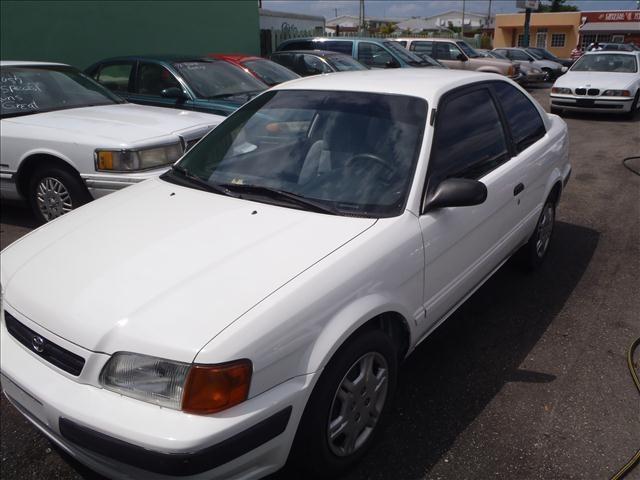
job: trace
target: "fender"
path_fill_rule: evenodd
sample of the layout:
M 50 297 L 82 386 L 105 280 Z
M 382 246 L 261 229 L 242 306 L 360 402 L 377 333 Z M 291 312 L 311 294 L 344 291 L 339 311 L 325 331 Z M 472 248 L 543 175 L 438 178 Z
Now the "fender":
M 56 150 L 48 148 L 43 147 L 39 147 L 26 151 L 20 158 L 18 162 L 17 168 L 18 174 L 24 162 L 24 161 L 30 157 L 38 155 L 46 155 L 58 158 L 66 163 L 71 167 L 77 171 L 80 171 L 78 167 L 74 161 L 66 155 Z
M 316 372 L 324 368 L 336 352 L 354 332 L 371 320 L 384 313 L 397 313 L 404 319 L 405 326 L 410 334 L 409 350 L 415 341 L 415 331 L 411 327 L 415 324 L 414 313 L 406 311 L 404 306 L 392 301 L 392 297 L 385 292 L 381 292 L 359 298 L 341 310 L 326 323 L 323 330 L 312 346 L 307 365 L 307 372 Z

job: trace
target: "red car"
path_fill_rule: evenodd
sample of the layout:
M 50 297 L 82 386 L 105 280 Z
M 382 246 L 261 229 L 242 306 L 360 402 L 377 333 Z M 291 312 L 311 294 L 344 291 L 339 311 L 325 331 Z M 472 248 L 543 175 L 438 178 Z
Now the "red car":
M 289 80 L 300 78 L 297 74 L 277 63 L 270 60 L 255 56 L 240 54 L 207 54 L 212 58 L 229 62 L 240 67 L 270 87 Z

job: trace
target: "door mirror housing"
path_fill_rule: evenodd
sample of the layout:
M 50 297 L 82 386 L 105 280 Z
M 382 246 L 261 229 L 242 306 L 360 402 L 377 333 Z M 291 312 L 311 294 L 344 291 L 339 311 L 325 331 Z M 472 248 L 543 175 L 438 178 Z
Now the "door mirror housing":
M 170 88 L 166 88 L 161 91 L 161 96 L 165 98 L 169 98 L 182 99 L 186 98 L 186 96 L 183 90 L 177 87 L 168 87 Z
M 476 180 L 461 178 L 449 178 L 440 183 L 433 194 L 427 200 L 423 213 L 437 209 L 449 207 L 460 207 L 478 205 L 484 203 L 487 197 L 487 187 L 481 182 Z
M 468 60 L 467 58 L 463 53 L 459 53 L 457 57 L 457 60 L 464 62 Z
M 395 59 L 391 59 L 385 63 L 385 68 L 396 68 L 400 67 L 400 65 Z

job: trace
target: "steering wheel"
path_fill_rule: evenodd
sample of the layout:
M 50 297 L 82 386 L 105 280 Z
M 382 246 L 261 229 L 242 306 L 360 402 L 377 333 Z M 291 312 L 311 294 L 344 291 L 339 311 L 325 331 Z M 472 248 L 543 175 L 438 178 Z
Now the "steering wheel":
M 345 163 L 345 167 L 349 167 L 353 163 L 358 161 L 362 162 L 364 160 L 373 160 L 377 164 L 381 166 L 391 174 L 395 173 L 396 169 L 395 167 L 380 157 L 374 154 L 368 153 L 361 153 L 355 155 L 348 159 Z

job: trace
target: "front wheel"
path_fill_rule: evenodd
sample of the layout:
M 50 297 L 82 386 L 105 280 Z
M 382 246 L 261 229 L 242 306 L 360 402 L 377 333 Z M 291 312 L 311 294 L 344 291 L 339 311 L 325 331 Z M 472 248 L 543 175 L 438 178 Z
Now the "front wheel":
M 298 429 L 290 460 L 290 466 L 304 474 L 304 478 L 333 478 L 360 460 L 371 445 L 389 408 L 396 384 L 397 366 L 397 352 L 390 338 L 380 330 L 370 330 L 360 334 L 341 348 L 325 368 L 308 402 Z
M 82 182 L 71 172 L 66 169 L 55 167 L 45 167 L 35 171 L 29 182 L 28 199 L 34 213 L 40 223 L 44 223 L 54 219 L 89 201 L 90 196 Z

